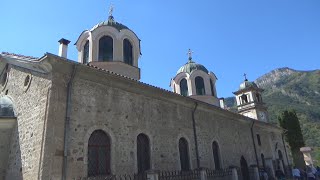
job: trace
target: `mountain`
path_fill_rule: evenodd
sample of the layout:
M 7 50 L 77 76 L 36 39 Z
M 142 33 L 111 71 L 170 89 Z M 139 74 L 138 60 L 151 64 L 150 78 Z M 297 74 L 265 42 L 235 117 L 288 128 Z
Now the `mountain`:
M 279 68 L 268 73 L 258 78 L 255 82 L 258 86 L 264 89 L 263 95 L 263 99 L 267 106 L 271 122 L 278 123 L 277 117 L 284 109 L 292 109 L 296 110 L 303 133 L 304 139 L 307 146 L 316 147 L 320 147 L 320 70 L 308 71 L 299 71 L 288 68 Z M 232 110 L 236 110 L 235 99 L 230 97 L 225 100 L 226 105 Z

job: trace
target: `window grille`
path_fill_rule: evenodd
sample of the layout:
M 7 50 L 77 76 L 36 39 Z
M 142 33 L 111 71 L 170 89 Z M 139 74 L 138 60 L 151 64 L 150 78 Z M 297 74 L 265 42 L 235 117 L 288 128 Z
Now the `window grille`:
M 111 156 L 110 147 L 110 139 L 106 133 L 104 131 L 100 130 L 95 130 L 91 135 L 89 139 L 88 146 L 88 177 L 93 177 L 109 175 L 111 174 L 111 165 L 110 160 Z

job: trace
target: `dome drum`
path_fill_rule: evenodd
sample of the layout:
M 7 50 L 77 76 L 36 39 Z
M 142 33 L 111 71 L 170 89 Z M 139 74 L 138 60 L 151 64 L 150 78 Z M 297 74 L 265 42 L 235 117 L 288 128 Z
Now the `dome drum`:
M 173 91 L 181 95 L 190 97 L 216 106 L 220 106 L 220 102 L 217 96 L 216 90 L 215 83 L 217 79 L 214 73 L 210 72 L 202 65 L 196 63 L 190 59 L 190 60 L 177 71 L 177 75 L 171 80 L 171 85 Z
M 138 80 L 140 79 L 140 70 L 138 67 L 138 60 L 141 54 L 140 47 L 140 40 L 135 33 L 126 26 L 113 20 L 113 17 L 109 17 L 109 20 L 101 22 L 96 25 L 90 30 L 84 31 L 77 40 L 76 44 L 78 51 L 78 62 L 85 64 L 89 63 L 93 65 L 116 73 L 131 78 Z

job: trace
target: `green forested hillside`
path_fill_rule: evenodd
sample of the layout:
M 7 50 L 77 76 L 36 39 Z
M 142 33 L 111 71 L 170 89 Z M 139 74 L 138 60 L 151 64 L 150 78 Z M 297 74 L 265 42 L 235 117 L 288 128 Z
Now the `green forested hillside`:
M 305 142 L 307 146 L 316 147 L 320 147 L 320 70 L 308 71 L 298 71 L 287 68 L 281 68 L 272 71 L 264 75 L 256 80 L 257 85 L 265 90 L 263 94 L 263 101 L 267 104 L 271 122 L 278 122 L 277 117 L 279 113 L 286 109 L 295 109 L 299 118 Z M 230 107 L 235 107 L 234 98 L 226 98 L 226 105 Z

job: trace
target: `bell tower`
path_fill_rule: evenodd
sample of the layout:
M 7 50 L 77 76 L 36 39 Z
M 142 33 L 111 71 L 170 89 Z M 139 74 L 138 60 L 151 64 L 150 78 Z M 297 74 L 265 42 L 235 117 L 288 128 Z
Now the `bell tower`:
M 237 103 L 238 113 L 251 118 L 261 121 L 268 122 L 269 120 L 267 109 L 266 105 L 265 104 L 262 99 L 261 95 L 264 90 L 260 88 L 253 82 L 248 81 L 248 80 L 245 73 L 244 75 L 245 79 L 240 85 L 239 91 L 233 92 L 235 94 Z

